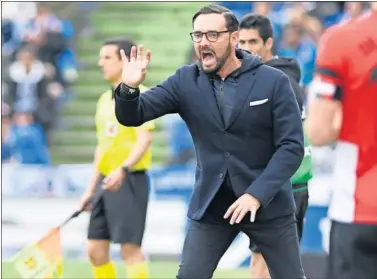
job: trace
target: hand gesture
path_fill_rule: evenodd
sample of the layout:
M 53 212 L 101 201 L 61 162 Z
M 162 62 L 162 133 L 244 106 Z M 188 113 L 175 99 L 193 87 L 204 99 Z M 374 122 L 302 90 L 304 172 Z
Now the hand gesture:
M 230 224 L 232 225 L 235 223 L 240 223 L 246 214 L 249 212 L 251 213 L 250 222 L 254 222 L 255 220 L 256 213 L 260 206 L 260 202 L 250 194 L 244 194 L 235 201 L 228 209 L 224 216 L 224 220 L 230 217 L 231 216 Z
M 126 178 L 126 174 L 121 168 L 112 172 L 108 175 L 106 177 L 103 181 L 104 182 L 103 189 L 111 191 L 117 191 L 120 189 L 121 185 L 125 179 Z
M 147 67 L 150 62 L 151 58 L 151 51 L 149 50 L 146 51 L 145 58 L 144 55 L 144 50 L 143 45 L 140 45 L 136 48 L 134 45 L 131 49 L 130 56 L 129 60 L 126 56 L 124 50 L 120 50 L 120 53 L 123 65 L 122 74 L 122 82 L 130 87 L 137 88 L 144 81 L 147 71 Z

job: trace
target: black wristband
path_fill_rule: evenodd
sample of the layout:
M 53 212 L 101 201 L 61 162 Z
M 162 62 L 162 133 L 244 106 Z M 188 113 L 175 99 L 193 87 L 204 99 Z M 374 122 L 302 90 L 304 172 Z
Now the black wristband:
M 118 87 L 116 88 L 115 92 L 118 93 L 121 98 L 124 98 L 129 100 L 134 99 L 140 94 L 140 92 L 139 88 L 136 88 L 130 87 L 123 83 L 120 83 Z
M 127 176 L 129 174 L 130 170 L 127 166 L 122 166 L 123 173 L 124 172 Z

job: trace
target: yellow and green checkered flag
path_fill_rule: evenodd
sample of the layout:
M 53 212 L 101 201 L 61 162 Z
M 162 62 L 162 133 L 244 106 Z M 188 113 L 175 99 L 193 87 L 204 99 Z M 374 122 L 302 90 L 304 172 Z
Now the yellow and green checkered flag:
M 63 274 L 62 258 L 62 251 L 60 241 L 60 228 L 54 228 L 48 232 L 45 236 L 38 241 L 22 249 L 11 261 L 14 268 L 21 278 L 29 279 L 34 278 L 47 279 L 58 278 L 62 278 Z

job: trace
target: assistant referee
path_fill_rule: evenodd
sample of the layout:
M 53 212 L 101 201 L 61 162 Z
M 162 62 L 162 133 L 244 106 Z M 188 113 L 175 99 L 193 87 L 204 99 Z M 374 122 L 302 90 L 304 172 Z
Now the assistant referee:
M 148 122 L 139 127 L 125 127 L 118 123 L 115 115 L 114 88 L 121 82 L 122 70 L 122 61 L 119 53 L 122 48 L 128 56 L 134 43 L 124 39 L 113 39 L 103 43 L 100 51 L 98 64 L 102 71 L 103 78 L 113 86 L 101 95 L 97 104 L 95 119 L 98 144 L 95 151 L 94 160 L 95 170 L 94 175 L 81 202 L 81 207 L 102 187 L 106 190 L 100 200 L 92 206 L 90 220 L 88 230 L 88 254 L 94 269 L 94 278 L 102 279 L 116 278 L 115 266 L 110 262 L 109 249 L 111 242 L 120 244 L 122 257 L 126 264 L 127 278 L 140 279 L 148 278 L 148 267 L 141 246 L 144 232 L 148 200 L 148 183 L 147 172 L 151 164 L 151 151 L 152 131 L 155 127 L 153 122 Z

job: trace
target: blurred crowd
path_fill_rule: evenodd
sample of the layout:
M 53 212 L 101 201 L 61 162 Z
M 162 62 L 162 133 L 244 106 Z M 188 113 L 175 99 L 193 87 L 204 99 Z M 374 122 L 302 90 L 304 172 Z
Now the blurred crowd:
M 27 164 L 49 164 L 49 155 L 48 148 L 51 143 L 51 133 L 59 123 L 59 112 L 70 94 L 70 86 L 77 76 L 75 56 L 72 46 L 74 31 L 73 25 L 67 20 L 61 19 L 52 11 L 47 3 L 41 2 L 2 2 L 1 34 L 2 38 L 2 76 L 1 83 L 2 105 L 2 163 L 12 161 Z

